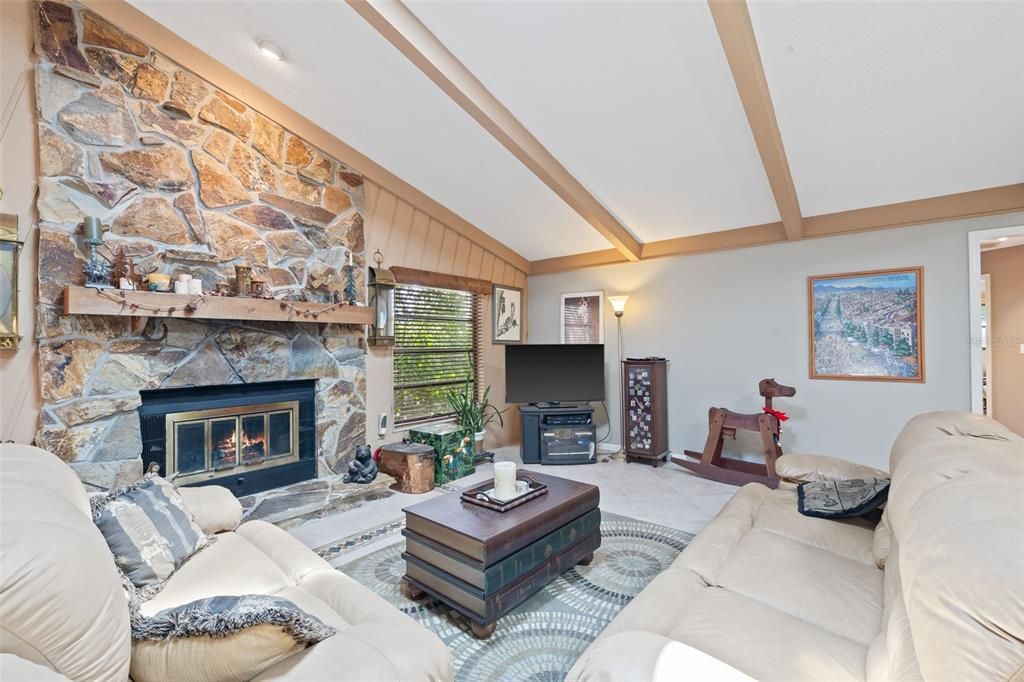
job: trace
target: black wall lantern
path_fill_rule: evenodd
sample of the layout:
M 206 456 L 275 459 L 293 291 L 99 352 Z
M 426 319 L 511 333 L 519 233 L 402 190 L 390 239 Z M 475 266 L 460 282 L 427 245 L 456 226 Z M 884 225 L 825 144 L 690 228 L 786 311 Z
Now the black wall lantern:
M 369 268 L 369 305 L 373 311 L 374 317 L 369 329 L 368 341 L 369 345 L 382 346 L 389 346 L 394 345 L 395 339 L 394 324 L 395 278 L 391 270 L 382 267 L 383 255 L 379 249 L 374 252 L 373 257 L 376 266 Z

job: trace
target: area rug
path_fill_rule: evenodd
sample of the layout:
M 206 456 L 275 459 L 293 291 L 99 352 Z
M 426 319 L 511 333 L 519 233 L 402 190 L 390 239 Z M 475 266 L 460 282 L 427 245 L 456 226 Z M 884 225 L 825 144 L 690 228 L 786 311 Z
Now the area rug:
M 667 568 L 694 536 L 689 533 L 604 512 L 601 525 L 602 545 L 591 564 L 572 568 L 527 601 L 499 620 L 494 636 L 487 640 L 477 640 L 469 632 L 469 626 L 463 617 L 431 598 L 413 602 L 400 594 L 399 582 L 404 574 L 403 541 L 396 542 L 338 568 L 378 594 L 437 634 L 452 651 L 455 661 L 455 678 L 458 682 L 499 681 L 561 682 L 579 656 L 620 610 L 655 577 Z

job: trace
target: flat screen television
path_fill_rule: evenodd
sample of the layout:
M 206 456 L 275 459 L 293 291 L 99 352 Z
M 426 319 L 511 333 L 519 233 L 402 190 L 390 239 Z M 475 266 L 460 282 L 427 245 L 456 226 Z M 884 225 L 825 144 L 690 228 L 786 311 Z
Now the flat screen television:
M 506 403 L 536 403 L 601 401 L 605 399 L 604 348 L 603 344 L 528 344 L 526 345 L 505 345 Z

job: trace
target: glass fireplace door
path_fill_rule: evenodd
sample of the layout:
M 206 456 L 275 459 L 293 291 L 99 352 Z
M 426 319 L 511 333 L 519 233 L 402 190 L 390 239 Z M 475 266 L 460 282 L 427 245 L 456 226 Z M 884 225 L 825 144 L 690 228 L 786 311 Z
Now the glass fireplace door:
M 222 476 L 235 470 L 248 471 L 298 460 L 298 400 L 218 409 L 172 413 L 166 415 L 166 439 L 168 450 L 168 476 L 174 478 L 176 483 L 186 484 Z

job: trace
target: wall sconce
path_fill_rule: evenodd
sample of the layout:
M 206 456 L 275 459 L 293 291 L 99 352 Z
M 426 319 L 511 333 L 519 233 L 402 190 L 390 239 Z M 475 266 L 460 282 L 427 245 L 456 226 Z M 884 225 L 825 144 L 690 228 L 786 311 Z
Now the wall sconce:
M 373 255 L 376 266 L 369 268 L 369 305 L 373 312 L 373 322 L 370 326 L 367 341 L 369 345 L 380 346 L 393 346 L 395 341 L 394 322 L 395 276 L 390 270 L 382 267 L 383 255 L 378 248 Z
M 0 214 L 0 350 L 17 350 L 21 338 L 18 332 L 18 263 L 20 250 L 23 244 L 18 238 L 18 216 L 9 214 Z

